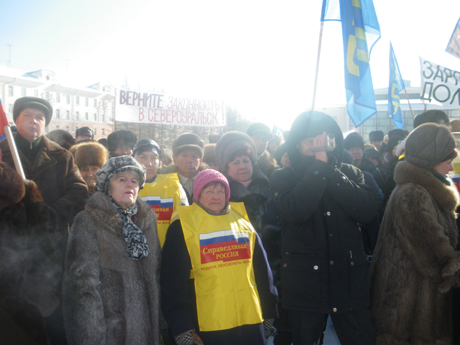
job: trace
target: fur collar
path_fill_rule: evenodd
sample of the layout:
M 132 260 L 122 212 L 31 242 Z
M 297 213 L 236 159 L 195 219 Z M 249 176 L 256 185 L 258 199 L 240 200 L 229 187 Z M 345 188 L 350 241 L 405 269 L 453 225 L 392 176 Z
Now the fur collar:
M 400 161 L 396 166 L 394 173 L 394 180 L 398 185 L 403 184 L 411 183 L 419 185 L 428 191 L 429 193 L 436 201 L 444 211 L 449 212 L 455 211 L 455 210 L 459 203 L 459 196 L 455 185 L 448 186 L 446 185 L 431 173 L 406 161 Z
M 106 224 L 115 231 L 117 231 L 117 229 L 121 229 L 122 222 L 120 218 L 116 209 L 108 197 L 104 193 L 97 191 L 87 200 L 87 204 L 85 210 L 89 212 L 94 214 L 100 221 Z M 154 212 L 150 213 L 150 207 L 144 202 L 138 198 L 136 202 L 138 208 L 138 212 L 134 218 L 134 223 L 142 228 L 142 224 L 151 216 L 155 217 Z M 152 222 L 157 220 L 151 219 Z

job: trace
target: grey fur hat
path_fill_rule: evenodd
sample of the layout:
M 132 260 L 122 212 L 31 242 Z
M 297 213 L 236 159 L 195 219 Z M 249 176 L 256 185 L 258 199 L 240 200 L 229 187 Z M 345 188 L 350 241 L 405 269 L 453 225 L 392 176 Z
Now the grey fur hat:
M 139 189 L 142 189 L 144 185 L 146 177 L 146 170 L 144 166 L 131 156 L 125 156 L 120 156 L 109 159 L 98 171 L 97 174 L 96 186 L 97 190 L 103 192 L 104 194 L 108 194 L 109 187 L 111 179 L 117 174 L 123 172 L 127 170 L 131 170 L 138 174 L 139 178 Z
M 257 157 L 256 149 L 255 144 L 251 137 L 245 133 L 236 131 L 232 131 L 224 134 L 218 142 L 217 142 L 215 150 L 215 161 L 218 166 L 221 172 L 226 172 L 228 163 L 232 160 L 232 156 L 239 151 L 244 151 L 250 158 L 253 166 L 255 164 Z
M 21 97 L 16 100 L 13 106 L 13 119 L 15 123 L 17 119 L 22 111 L 28 108 L 32 108 L 37 109 L 43 111 L 45 118 L 45 126 L 48 126 L 50 122 L 52 117 L 53 111 L 51 104 L 46 100 L 41 98 L 35 97 Z
M 405 157 L 408 162 L 421 168 L 431 169 L 436 165 L 446 160 L 450 156 L 452 155 L 456 147 L 456 141 L 448 127 L 432 123 L 425 123 L 414 129 L 406 140 L 405 147 Z

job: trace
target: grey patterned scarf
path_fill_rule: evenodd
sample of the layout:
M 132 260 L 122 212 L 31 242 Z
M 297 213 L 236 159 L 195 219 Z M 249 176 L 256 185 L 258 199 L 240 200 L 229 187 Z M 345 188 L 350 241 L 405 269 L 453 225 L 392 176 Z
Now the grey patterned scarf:
M 109 196 L 119 215 L 122 221 L 122 233 L 124 241 L 127 243 L 127 255 L 134 260 L 141 260 L 149 255 L 149 249 L 146 238 L 141 229 L 132 222 L 131 217 L 136 214 L 138 210 L 136 204 L 124 210 L 113 198 Z

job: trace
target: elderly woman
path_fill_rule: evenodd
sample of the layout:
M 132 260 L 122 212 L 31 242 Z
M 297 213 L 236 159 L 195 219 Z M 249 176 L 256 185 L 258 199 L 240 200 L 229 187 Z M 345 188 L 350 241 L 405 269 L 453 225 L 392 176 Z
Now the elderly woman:
M 256 148 L 253 140 L 247 134 L 240 132 L 229 132 L 224 134 L 216 145 L 215 154 L 216 163 L 218 164 L 220 172 L 224 174 L 228 180 L 231 192 L 230 201 L 235 202 L 243 202 L 248 214 L 250 220 L 256 231 L 260 234 L 264 226 L 268 223 L 267 217 L 267 205 L 271 198 L 268 179 L 259 169 L 253 168 L 256 162 L 257 156 Z
M 272 281 L 272 277 L 260 239 L 248 220 L 243 204 L 229 203 L 230 191 L 226 178 L 216 170 L 208 169 L 199 173 L 194 181 L 194 203 L 190 207 L 183 206 L 177 207 L 178 219 L 172 222 L 168 231 L 163 249 L 161 289 L 162 293 L 162 311 L 178 344 L 233 345 L 265 345 L 263 320 L 269 329 L 270 324 L 269 320 L 276 316 L 276 307 L 277 293 Z
M 457 249 L 457 232 L 455 211 L 458 204 L 458 193 L 446 175 L 452 169 L 452 161 L 457 155 L 455 140 L 447 127 L 431 123 L 427 123 L 416 128 L 407 138 L 405 146 L 405 161 L 400 161 L 395 168 L 394 177 L 397 185 L 389 200 L 381 226 L 372 264 L 371 310 L 377 338 L 377 344 L 451 344 L 452 326 L 450 321 L 452 304 L 451 299 L 451 289 L 456 283 L 456 275 L 460 267 L 460 253 Z
M 159 273 L 160 247 L 157 234 L 155 213 L 141 200 L 137 199 L 139 190 L 145 183 L 145 168 L 133 158 L 129 156 L 119 156 L 111 159 L 105 163 L 97 173 L 97 191 L 88 200 L 85 210 L 78 214 L 70 231 L 65 263 L 65 271 L 63 285 L 63 304 L 67 339 L 69 344 L 160 344 L 159 317 Z

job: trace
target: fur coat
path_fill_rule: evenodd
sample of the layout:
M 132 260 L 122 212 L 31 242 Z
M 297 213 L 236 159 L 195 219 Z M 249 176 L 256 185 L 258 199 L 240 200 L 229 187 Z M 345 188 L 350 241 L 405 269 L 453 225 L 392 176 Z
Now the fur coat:
M 159 309 L 159 283 L 160 246 L 157 234 L 155 213 L 140 198 L 136 202 L 139 211 L 134 217 L 134 223 L 144 232 L 150 251 L 147 257 L 139 261 L 129 258 L 126 253 L 127 245 L 121 236 L 122 223 L 114 206 L 106 195 L 98 191 L 89 198 L 84 211 L 78 214 L 70 232 L 66 256 L 62 295 L 65 324 L 68 344 L 160 344 Z
M 267 150 L 259 157 L 253 168 L 259 169 L 267 178 L 270 178 L 271 174 L 277 169 L 277 163 L 276 161 Z
M 62 264 L 61 259 L 66 237 L 56 230 L 55 224 L 51 222 L 48 209 L 41 196 L 36 184 L 32 181 L 23 179 L 5 163 L 0 163 L 0 340 L 0 344 L 28 344 L 41 345 L 49 343 L 44 317 L 48 317 L 59 305 L 59 285 L 62 273 Z
M 451 287 L 456 284 L 455 274 L 460 268 L 460 252 L 456 250 L 457 240 L 456 216 L 455 211 L 458 204 L 458 194 L 454 186 L 447 186 L 431 173 L 404 161 L 397 164 L 394 175 L 397 186 L 390 197 L 381 226 L 372 264 L 371 310 L 377 338 L 377 344 L 382 345 L 446 345 L 451 344 L 452 325 L 451 321 Z

